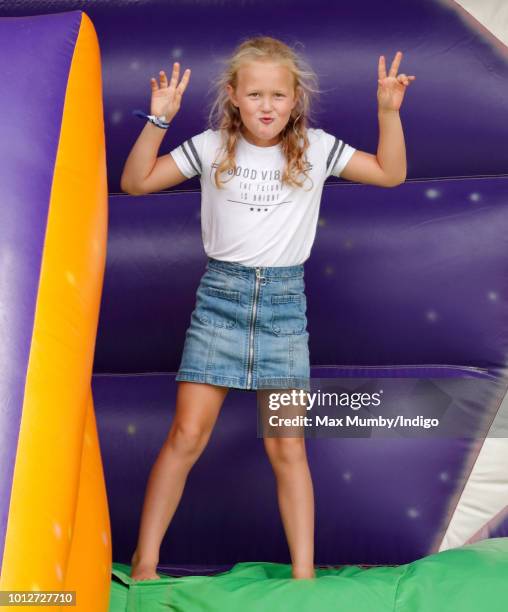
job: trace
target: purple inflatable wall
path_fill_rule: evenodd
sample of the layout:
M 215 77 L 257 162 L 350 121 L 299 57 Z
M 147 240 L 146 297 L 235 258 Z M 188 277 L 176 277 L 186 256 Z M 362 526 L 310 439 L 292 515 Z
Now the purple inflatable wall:
M 315 113 L 315 124 L 360 149 L 376 152 L 378 133 L 376 105 L 377 58 L 404 50 L 403 72 L 416 75 L 401 112 L 407 146 L 408 174 L 407 183 L 391 190 L 332 179 L 325 184 L 318 232 L 312 255 L 305 265 L 311 357 L 314 378 L 350 378 L 359 390 L 366 380 L 424 380 L 425 401 L 439 411 L 458 399 L 474 413 L 478 439 L 485 436 L 505 394 L 508 351 L 508 186 L 506 172 L 508 165 L 508 52 L 483 29 L 462 18 L 453 2 L 395 0 L 389 3 L 367 0 L 360 4 L 260 0 L 252 3 L 217 2 L 3 2 L 0 16 L 37 20 L 35 15 L 83 8 L 93 21 L 101 43 L 110 203 L 108 256 L 95 360 L 93 387 L 111 514 L 114 560 L 129 563 L 135 544 L 148 472 L 169 429 L 175 402 L 175 377 L 197 286 L 206 261 L 200 238 L 199 185 L 195 178 L 168 192 L 135 198 L 119 192 L 119 178 L 125 159 L 143 124 L 130 114 L 133 108 L 149 108 L 149 78 L 176 60 L 193 71 L 183 106 L 160 149 L 162 154 L 205 127 L 209 81 L 219 68 L 219 60 L 246 36 L 263 33 L 299 44 L 320 78 L 323 94 Z M 316 495 L 316 563 L 402 564 L 468 539 L 477 529 L 455 528 L 450 538 L 450 524 L 482 446 L 477 440 L 459 436 L 439 439 L 430 435 L 419 438 L 375 439 L 319 438 L 306 441 Z M 213 566 L 251 560 L 290 562 L 279 516 L 272 471 L 256 432 L 255 394 L 230 391 L 207 449 L 190 474 L 184 496 L 162 546 L 160 563 Z M 464 395 L 450 398 L 450 379 L 471 383 Z M 497 535 L 507 535 L 500 516 Z M 489 515 L 489 500 L 480 499 Z

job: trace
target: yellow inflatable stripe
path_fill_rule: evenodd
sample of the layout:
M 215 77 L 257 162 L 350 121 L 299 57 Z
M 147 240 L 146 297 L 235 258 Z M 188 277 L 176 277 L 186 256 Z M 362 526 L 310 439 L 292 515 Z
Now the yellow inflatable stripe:
M 77 590 L 77 610 L 107 611 L 111 568 L 111 542 L 107 502 L 91 394 L 91 378 L 106 251 L 107 229 L 107 189 L 100 53 L 96 32 L 89 18 L 83 13 L 69 74 L 51 194 L 30 352 L 6 537 L 1 589 Z

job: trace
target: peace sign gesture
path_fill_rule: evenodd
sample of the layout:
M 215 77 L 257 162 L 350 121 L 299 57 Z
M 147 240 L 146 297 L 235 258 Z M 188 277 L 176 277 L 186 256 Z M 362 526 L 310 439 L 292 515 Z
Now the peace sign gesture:
M 189 81 L 191 70 L 186 69 L 180 82 L 177 86 L 180 67 L 178 62 L 173 63 L 173 71 L 169 84 L 165 73 L 162 69 L 159 74 L 160 76 L 160 87 L 155 78 L 151 78 L 151 114 L 156 116 L 165 115 L 167 123 L 171 121 L 177 113 L 180 107 L 181 99 Z
M 382 54 L 379 58 L 378 69 L 378 88 L 377 92 L 378 106 L 379 110 L 392 110 L 397 111 L 400 109 L 407 86 L 417 77 L 413 76 L 407 76 L 403 74 L 396 75 L 402 58 L 402 52 L 398 50 L 391 65 L 388 77 L 386 71 L 385 57 Z

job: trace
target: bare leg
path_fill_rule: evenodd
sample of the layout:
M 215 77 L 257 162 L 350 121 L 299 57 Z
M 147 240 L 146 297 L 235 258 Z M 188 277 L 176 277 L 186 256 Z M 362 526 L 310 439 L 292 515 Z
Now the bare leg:
M 263 431 L 265 448 L 275 474 L 279 507 L 292 561 L 292 578 L 314 578 L 314 498 L 312 481 L 306 454 L 304 431 L 302 427 L 295 425 L 279 428 L 264 427 Z M 305 405 L 280 407 L 276 412 L 268 409 L 268 394 L 281 390 L 258 390 L 262 423 L 267 423 L 267 417 L 274 415 L 289 418 L 306 415 Z
M 199 383 L 179 382 L 176 401 L 176 412 L 168 435 L 151 470 L 145 495 L 137 547 L 132 557 L 131 577 L 136 580 L 157 579 L 156 568 L 159 561 L 160 545 L 180 501 L 189 471 L 197 460 L 205 448 L 229 388 Z

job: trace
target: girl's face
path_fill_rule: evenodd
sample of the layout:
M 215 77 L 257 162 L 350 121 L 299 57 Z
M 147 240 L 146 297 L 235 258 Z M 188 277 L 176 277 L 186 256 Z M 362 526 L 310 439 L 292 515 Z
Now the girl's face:
M 280 140 L 280 134 L 288 122 L 292 110 L 297 102 L 294 89 L 293 76 L 287 67 L 277 63 L 265 61 L 253 61 L 243 65 L 238 71 L 236 91 L 231 85 L 227 85 L 227 90 L 230 100 L 239 110 L 243 125 L 242 132 L 247 141 L 258 146 L 271 146 L 277 144 Z M 262 121 L 265 117 L 271 121 Z

